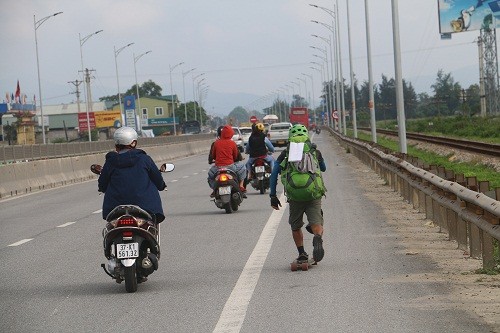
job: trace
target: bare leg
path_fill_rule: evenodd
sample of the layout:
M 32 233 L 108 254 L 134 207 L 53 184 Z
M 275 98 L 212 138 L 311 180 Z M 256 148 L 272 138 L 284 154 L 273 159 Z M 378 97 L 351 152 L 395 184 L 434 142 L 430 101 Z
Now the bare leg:
M 303 246 L 303 236 L 302 229 L 297 229 L 299 230 L 292 230 L 292 233 L 293 239 L 295 243 L 296 247 L 300 247 Z

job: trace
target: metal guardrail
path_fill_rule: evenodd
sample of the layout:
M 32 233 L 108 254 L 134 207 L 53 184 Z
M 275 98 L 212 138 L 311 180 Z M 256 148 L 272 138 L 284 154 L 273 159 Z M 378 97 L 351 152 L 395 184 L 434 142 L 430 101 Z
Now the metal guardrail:
M 426 218 L 431 219 L 440 227 L 440 231 L 448 232 L 450 240 L 458 241 L 458 248 L 468 251 L 471 257 L 482 259 L 484 268 L 495 268 L 498 260 L 494 257 L 495 247 L 500 239 L 500 188 L 490 192 L 487 186 L 478 186 L 473 181 L 469 189 L 467 182 L 447 177 L 447 173 L 437 168 L 425 170 L 399 157 L 385 153 L 364 142 L 346 137 L 335 131 L 329 129 L 342 145 L 381 176 L 393 190 L 399 192 L 402 197 L 416 209 L 426 214 Z M 484 190 L 487 194 L 478 191 Z
M 107 152 L 114 149 L 114 143 L 111 139 L 106 141 L 80 142 L 44 144 L 20 145 L 0 146 L 0 164 L 16 163 L 17 162 L 77 156 Z M 200 134 L 198 135 L 189 135 L 171 136 L 148 138 L 140 138 L 138 146 L 143 147 L 164 145 L 189 142 L 189 141 L 206 140 L 215 138 L 213 134 Z

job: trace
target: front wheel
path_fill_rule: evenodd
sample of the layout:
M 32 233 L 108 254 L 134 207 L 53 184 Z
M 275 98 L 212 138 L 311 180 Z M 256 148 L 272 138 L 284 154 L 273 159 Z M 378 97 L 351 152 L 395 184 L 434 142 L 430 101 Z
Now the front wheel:
M 136 264 L 135 262 L 132 266 L 128 267 L 124 267 L 125 288 L 127 292 L 131 293 L 137 291 L 137 281 L 136 268 Z
M 264 180 L 260 180 L 259 183 L 259 188 L 260 194 L 264 194 L 266 190 L 264 182 Z

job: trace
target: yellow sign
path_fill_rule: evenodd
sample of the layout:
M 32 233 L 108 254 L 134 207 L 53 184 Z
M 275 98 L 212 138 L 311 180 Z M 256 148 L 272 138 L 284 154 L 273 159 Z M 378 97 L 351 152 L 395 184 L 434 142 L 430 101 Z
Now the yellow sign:
M 94 112 L 95 121 L 95 125 L 97 128 L 112 127 L 114 126 L 116 121 L 120 122 L 121 124 L 122 120 L 121 113 L 120 111 L 97 111 L 99 112 Z

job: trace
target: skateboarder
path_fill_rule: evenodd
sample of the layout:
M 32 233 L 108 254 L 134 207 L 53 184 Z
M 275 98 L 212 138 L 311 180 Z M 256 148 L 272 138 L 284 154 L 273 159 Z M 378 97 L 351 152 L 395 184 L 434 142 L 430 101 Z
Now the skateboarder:
M 289 131 L 289 144 L 276 160 L 270 179 L 270 200 L 272 208 L 278 210 L 281 205 L 280 201 L 276 195 L 276 190 L 278 174 L 280 174 L 289 206 L 289 221 L 292 231 L 292 235 L 299 254 L 297 262 L 307 262 L 309 257 L 304 248 L 302 228 L 304 224 L 303 215 L 306 214 L 308 222 L 307 230 L 314 234 L 313 241 L 313 258 L 315 262 L 321 261 L 324 255 L 323 240 L 323 216 L 321 206 L 321 198 L 326 192 L 321 175 L 326 169 L 325 162 L 320 151 L 316 149 L 316 145 L 310 142 L 307 129 L 304 125 L 296 124 Z M 297 155 L 297 149 L 301 150 L 298 155 L 302 157 L 297 161 L 292 161 L 291 155 Z

